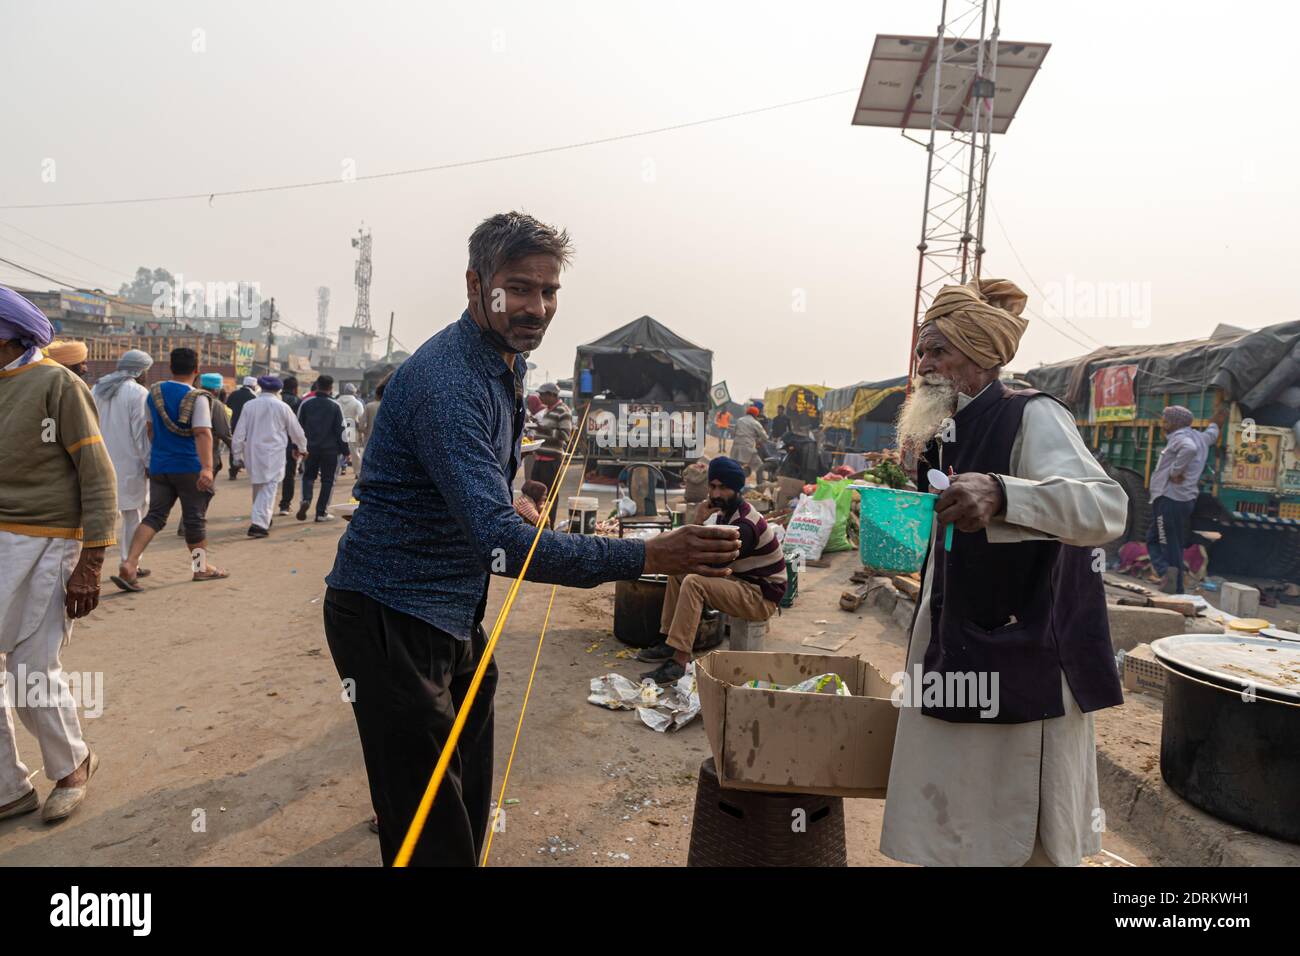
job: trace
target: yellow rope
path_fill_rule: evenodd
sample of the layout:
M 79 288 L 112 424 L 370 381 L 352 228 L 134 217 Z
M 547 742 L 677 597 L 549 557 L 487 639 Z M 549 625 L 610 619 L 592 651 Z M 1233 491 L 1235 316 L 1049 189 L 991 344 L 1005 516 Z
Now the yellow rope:
M 546 613 L 543 622 L 531 671 L 526 688 L 513 742 L 500 789 L 492 825 L 489 829 L 480 865 L 487 867 L 497 817 L 504 813 L 505 797 L 508 781 L 534 680 L 536 674 L 553 604 L 558 586 L 553 584 Z
M 550 512 L 577 447 L 585 432 L 585 423 L 590 407 L 588 403 L 570 446 L 565 455 L 553 486 L 549 492 L 538 522 L 537 529 L 518 576 L 514 581 L 498 614 L 488 641 L 439 758 L 394 862 L 394 867 L 404 867 L 408 865 L 444 777 L 494 651 L 495 647 L 536 549 Z

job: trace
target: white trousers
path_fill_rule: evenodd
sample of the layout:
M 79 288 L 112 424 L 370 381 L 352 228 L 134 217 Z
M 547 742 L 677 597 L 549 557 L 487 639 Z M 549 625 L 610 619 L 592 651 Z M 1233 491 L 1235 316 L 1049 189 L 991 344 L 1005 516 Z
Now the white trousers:
M 23 725 L 37 740 L 47 778 L 56 781 L 74 772 L 88 756 L 88 748 L 83 740 L 76 707 L 59 659 L 60 650 L 70 637 L 72 624 L 65 611 L 66 585 L 80 553 L 80 543 L 74 539 L 36 537 L 0 532 L 0 680 L 4 680 L 0 704 L 0 806 L 18 799 L 30 791 L 29 770 L 19 758 L 11 709 L 16 709 Z
M 262 483 L 256 483 L 252 485 L 253 499 L 251 517 L 251 523 L 264 529 L 270 529 L 272 517 L 280 486 L 280 480 Z
M 135 532 L 140 525 L 143 517 L 147 512 L 147 507 L 143 508 L 126 510 L 121 511 L 123 526 L 122 532 L 119 539 L 122 561 L 126 561 L 129 555 L 131 542 Z

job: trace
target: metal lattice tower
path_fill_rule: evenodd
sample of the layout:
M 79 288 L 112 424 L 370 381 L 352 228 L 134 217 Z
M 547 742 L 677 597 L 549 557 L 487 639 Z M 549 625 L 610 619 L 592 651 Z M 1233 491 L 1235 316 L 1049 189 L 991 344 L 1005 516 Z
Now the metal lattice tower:
M 330 297 L 330 291 L 328 287 L 320 286 L 317 291 L 318 335 L 322 337 L 326 336 L 327 332 L 327 325 Z
M 987 187 L 992 151 L 992 134 L 1006 132 L 1050 48 L 1050 43 L 1000 41 L 1000 0 L 942 0 L 940 21 L 934 36 L 877 34 L 852 124 L 900 129 L 904 137 L 926 148 L 927 166 L 914 297 L 908 367 L 912 371 L 918 326 L 935 295 L 945 285 L 963 284 L 981 276 Z
M 353 324 L 358 329 L 373 331 L 370 313 L 369 293 L 372 275 L 371 246 L 372 241 L 370 231 L 366 229 L 363 222 L 357 236 L 351 239 L 351 245 L 359 250 L 355 273 L 355 282 L 357 297 L 356 313 Z
M 991 21 L 988 0 L 945 0 L 936 36 L 928 55 L 934 75 L 927 154 L 927 169 L 916 284 L 910 360 L 914 363 L 917 330 L 932 299 L 942 286 L 964 283 L 981 275 L 986 194 L 991 152 L 991 140 L 999 29 L 1000 0 L 993 0 Z M 943 40 L 953 37 L 962 38 L 949 47 Z

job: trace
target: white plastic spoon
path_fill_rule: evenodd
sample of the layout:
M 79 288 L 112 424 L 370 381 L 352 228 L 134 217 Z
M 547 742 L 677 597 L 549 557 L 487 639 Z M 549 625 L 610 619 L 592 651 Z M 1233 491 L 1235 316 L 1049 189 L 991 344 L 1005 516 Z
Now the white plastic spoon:
M 927 478 L 930 488 L 940 493 L 950 487 L 950 479 L 937 469 L 932 468 L 927 471 Z M 944 547 L 946 551 L 951 551 L 953 536 L 954 525 L 948 523 L 946 527 Z

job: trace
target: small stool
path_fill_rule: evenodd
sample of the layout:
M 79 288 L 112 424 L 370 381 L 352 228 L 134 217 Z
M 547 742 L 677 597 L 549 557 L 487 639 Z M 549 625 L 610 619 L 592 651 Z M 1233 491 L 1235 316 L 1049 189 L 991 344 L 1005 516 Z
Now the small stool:
M 846 867 L 847 857 L 842 798 L 805 794 L 792 794 L 723 789 L 719 784 L 712 756 L 701 765 L 687 863 L 691 867 L 736 866 L 803 866 Z
M 761 650 L 768 630 L 768 621 L 748 621 L 725 614 L 720 614 L 721 635 L 729 642 L 730 650 Z

